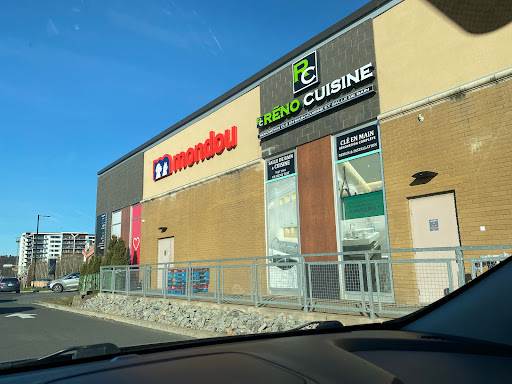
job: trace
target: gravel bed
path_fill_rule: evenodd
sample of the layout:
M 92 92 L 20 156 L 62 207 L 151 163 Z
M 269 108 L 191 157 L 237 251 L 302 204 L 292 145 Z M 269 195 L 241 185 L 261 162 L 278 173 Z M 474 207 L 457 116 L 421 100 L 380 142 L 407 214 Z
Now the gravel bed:
M 83 305 L 82 309 L 91 311 L 128 317 L 141 320 L 152 321 L 188 328 L 208 331 L 231 335 L 237 335 L 276 332 L 289 330 L 307 323 L 306 321 L 296 319 L 292 316 L 286 316 L 282 314 L 276 317 L 242 309 L 220 308 L 205 307 L 192 305 L 183 305 L 162 300 L 154 300 L 116 295 L 99 295 L 87 300 Z

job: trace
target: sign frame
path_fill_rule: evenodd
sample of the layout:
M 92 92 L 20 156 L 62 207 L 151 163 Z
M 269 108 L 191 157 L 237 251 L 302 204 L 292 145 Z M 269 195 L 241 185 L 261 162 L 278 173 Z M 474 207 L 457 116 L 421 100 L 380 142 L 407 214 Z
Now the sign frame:
M 319 83 L 319 77 L 317 51 L 315 50 L 306 54 L 292 63 L 292 90 L 294 95 L 295 95 L 305 90 L 314 85 Z M 314 72 L 315 80 L 309 83 L 304 85 L 299 89 L 295 89 L 295 83 L 294 79 L 295 73 L 295 66 L 299 63 L 311 55 L 315 56 L 314 57 Z M 309 60 L 308 63 L 309 65 Z

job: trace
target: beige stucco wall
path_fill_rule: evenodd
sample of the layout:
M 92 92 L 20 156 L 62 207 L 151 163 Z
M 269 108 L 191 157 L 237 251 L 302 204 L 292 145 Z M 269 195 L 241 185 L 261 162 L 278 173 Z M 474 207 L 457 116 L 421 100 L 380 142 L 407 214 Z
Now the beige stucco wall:
M 260 91 L 257 87 L 223 107 L 156 146 L 144 152 L 144 172 L 143 199 L 148 198 L 223 172 L 227 170 L 252 161 L 261 157 L 261 150 L 255 122 L 260 113 Z M 238 138 L 238 144 L 236 148 L 230 150 L 226 150 L 221 154 L 188 167 L 157 181 L 153 181 L 153 161 L 166 154 L 173 156 L 180 152 L 184 151 L 209 138 L 209 132 L 222 133 L 233 126 L 237 126 Z
M 469 34 L 424 0 L 406 0 L 374 19 L 375 49 L 381 108 L 382 113 L 491 74 L 512 66 L 512 51 L 510 47 L 512 40 L 512 23 L 492 33 L 480 35 Z

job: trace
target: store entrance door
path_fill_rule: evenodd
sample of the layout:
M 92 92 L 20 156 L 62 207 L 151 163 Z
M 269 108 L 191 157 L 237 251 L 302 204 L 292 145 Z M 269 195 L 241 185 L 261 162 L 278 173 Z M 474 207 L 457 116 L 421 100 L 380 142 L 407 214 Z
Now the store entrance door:
M 170 238 L 158 239 L 158 263 L 165 263 L 174 262 L 174 237 L 168 237 Z M 160 290 L 162 287 L 162 278 L 163 274 L 159 272 L 157 275 L 157 286 Z
M 451 192 L 429 196 L 409 199 L 413 248 L 448 247 L 460 245 L 454 193 Z M 439 299 L 444 296 L 444 290 L 449 287 L 449 277 L 446 263 L 417 263 L 415 267 L 420 303 L 430 303 Z M 438 252 L 416 252 L 414 256 L 417 260 L 426 259 L 438 259 L 455 258 L 455 253 L 451 251 L 440 251 Z M 452 261 L 452 280 L 454 289 L 457 288 L 457 264 Z

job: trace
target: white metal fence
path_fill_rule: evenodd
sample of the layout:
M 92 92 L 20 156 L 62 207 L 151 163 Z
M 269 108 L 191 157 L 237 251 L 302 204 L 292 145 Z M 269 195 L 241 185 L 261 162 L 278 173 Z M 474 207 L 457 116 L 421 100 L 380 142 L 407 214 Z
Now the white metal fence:
M 362 251 L 307 255 L 206 260 L 170 263 L 101 267 L 100 278 L 100 291 L 131 295 L 154 296 L 166 298 L 181 298 L 187 300 L 207 300 L 219 303 L 233 302 L 246 303 L 256 306 L 296 307 L 308 311 L 366 314 L 372 318 L 376 316 L 388 317 L 408 314 L 443 297 L 478 276 L 507 258 L 512 251 L 512 245 L 496 246 L 424 248 Z

